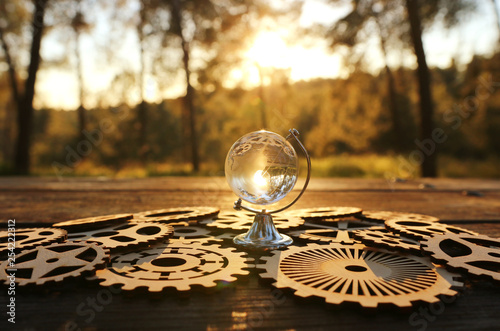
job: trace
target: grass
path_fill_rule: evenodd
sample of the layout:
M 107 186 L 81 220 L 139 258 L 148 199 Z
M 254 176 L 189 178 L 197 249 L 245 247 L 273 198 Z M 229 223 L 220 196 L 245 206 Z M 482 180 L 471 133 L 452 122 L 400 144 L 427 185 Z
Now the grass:
M 414 166 L 402 155 L 379 155 L 375 154 L 353 155 L 346 154 L 322 158 L 315 158 L 311 159 L 312 167 L 312 177 L 344 177 L 367 178 L 384 178 L 393 177 L 406 178 L 419 177 L 418 166 Z M 203 163 L 199 172 L 193 173 L 191 165 L 187 163 L 151 163 L 144 166 L 139 163 L 129 163 L 122 167 L 114 168 L 95 164 L 85 159 L 74 168 L 66 168 L 58 172 L 64 176 L 75 177 L 85 177 L 89 176 L 96 177 L 103 176 L 115 178 L 139 178 L 161 176 L 223 176 L 223 161 L 219 163 Z M 439 177 L 466 178 L 493 178 L 500 179 L 500 158 L 493 156 L 483 160 L 465 159 L 459 159 L 447 156 L 441 156 L 438 163 Z M 32 174 L 36 176 L 57 176 L 58 170 L 50 166 L 33 168 Z M 301 156 L 300 162 L 301 176 L 305 176 L 306 162 Z M 0 166 L 0 175 L 10 175 L 8 168 Z

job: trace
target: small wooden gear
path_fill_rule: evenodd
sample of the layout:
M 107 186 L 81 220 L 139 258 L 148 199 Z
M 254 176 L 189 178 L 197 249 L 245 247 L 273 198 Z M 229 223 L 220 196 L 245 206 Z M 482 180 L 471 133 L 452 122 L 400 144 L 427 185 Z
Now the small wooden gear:
M 326 225 L 322 225 L 306 222 L 303 229 L 287 232 L 287 234 L 293 237 L 304 240 L 311 241 L 332 242 L 348 244 L 352 244 L 356 242 L 354 238 L 354 231 L 359 230 L 371 229 L 375 228 L 379 229 L 383 229 L 383 228 L 374 223 L 364 221 L 348 219 L 342 219 L 335 222 L 331 222 Z
M 367 246 L 383 248 L 389 250 L 394 250 L 402 252 L 410 253 L 416 255 L 421 255 L 420 244 L 419 242 L 413 239 L 404 237 L 394 233 L 384 228 L 374 229 L 358 230 L 354 232 L 354 238 L 360 241 Z
M 178 208 L 172 208 L 148 211 L 138 213 L 134 214 L 134 222 L 146 221 L 149 222 L 156 222 L 170 224 L 177 224 L 181 221 L 200 221 L 198 220 L 214 217 L 221 211 L 217 208 L 211 207 L 180 207 Z
M 318 208 L 310 208 L 287 211 L 285 214 L 288 216 L 300 217 L 306 220 L 312 221 L 313 220 L 318 220 L 327 221 L 336 219 L 336 218 L 352 216 L 362 213 L 362 208 L 352 207 L 322 207 Z
M 500 239 L 491 237 L 484 235 L 472 235 L 463 233 L 459 234 L 450 233 L 446 233 L 441 235 L 436 235 L 421 241 L 421 247 L 423 251 L 431 256 L 431 259 L 437 263 L 443 263 L 452 270 L 460 271 L 464 271 L 471 275 L 500 282 Z
M 208 227 L 214 229 L 220 229 L 236 231 L 249 230 L 254 220 L 255 214 L 243 212 L 222 212 L 216 218 L 201 222 Z M 276 228 L 282 230 L 299 227 L 304 224 L 304 220 L 300 218 L 291 216 L 287 214 L 273 214 L 273 222 Z
M 133 214 L 113 214 L 115 215 L 110 215 L 91 217 L 61 222 L 53 224 L 52 226 L 58 228 L 62 228 L 68 231 L 68 233 L 85 231 L 90 230 L 98 229 L 118 224 L 124 223 L 133 218 Z
M 388 211 L 364 211 L 360 214 L 356 215 L 357 218 L 380 223 L 384 223 L 386 221 L 395 219 L 402 220 L 411 220 L 433 222 L 439 222 L 439 219 L 436 217 L 427 215 L 411 213 L 396 212 Z
M 13 246 L 8 244 L 15 242 L 15 253 L 41 245 L 48 245 L 52 243 L 65 241 L 67 234 L 66 230 L 53 228 L 26 228 L 22 229 L 18 229 L 14 232 L 4 231 L 0 231 L 0 257 L 4 256 Z M 16 241 L 8 241 L 12 239 Z
M 174 227 L 174 234 L 170 240 L 171 241 L 179 241 L 185 243 L 191 243 L 195 242 L 204 243 L 221 243 L 223 238 L 219 238 L 212 235 L 211 231 L 205 228 L 197 226 L 184 226 L 178 225 Z
M 420 240 L 438 234 L 450 233 L 449 232 L 458 234 L 463 233 L 477 235 L 475 232 L 465 229 L 458 227 L 452 226 L 442 223 L 438 222 L 415 220 L 396 219 L 392 219 L 385 222 L 385 227 L 392 232 L 408 237 L 412 238 L 416 240 Z
M 207 288 L 213 288 L 217 286 L 217 282 L 233 282 L 237 279 L 234 275 L 248 275 L 249 271 L 243 269 L 248 267 L 245 262 L 246 253 L 237 252 L 232 248 L 221 248 L 217 245 L 203 245 L 199 243 L 184 244 L 178 241 L 174 241 L 140 251 L 114 256 L 108 268 L 97 271 L 95 278 L 102 280 L 101 286 L 122 285 L 121 289 L 127 291 L 143 288 L 147 288 L 149 292 L 160 292 L 168 288 L 175 288 L 179 291 L 188 291 L 193 286 L 201 286 Z
M 439 301 L 438 295 L 456 296 L 457 292 L 451 288 L 463 285 L 453 279 L 460 275 L 451 273 L 442 268 L 436 267 L 427 259 L 410 255 L 406 256 L 387 252 L 359 244 L 347 245 L 333 243 L 327 246 L 314 244 L 310 244 L 305 247 L 292 246 L 283 251 L 274 251 L 274 255 L 270 257 L 261 257 L 267 263 L 256 265 L 260 269 L 265 269 L 265 272 L 260 274 L 262 278 L 275 280 L 274 286 L 278 288 L 289 288 L 295 291 L 295 295 L 302 297 L 315 296 L 325 298 L 326 303 L 339 304 L 346 302 L 357 302 L 363 307 L 374 308 L 381 304 L 393 304 L 399 307 L 411 307 L 413 302 L 420 301 L 434 303 Z
M 127 223 L 119 225 L 96 230 L 82 232 L 72 233 L 68 235 L 68 239 L 72 241 L 77 240 L 82 240 L 99 243 L 110 249 L 112 251 L 123 248 L 129 248 L 134 246 L 147 245 L 172 236 L 174 232 L 174 228 L 171 226 L 158 223 Z
M 4 281 L 5 285 L 9 283 L 8 277 L 11 269 L 15 268 L 15 282 L 20 286 L 33 285 L 31 284 L 41 285 L 56 282 L 60 282 L 69 278 L 75 278 L 91 274 L 97 269 L 104 267 L 109 258 L 109 251 L 95 243 L 77 242 L 68 242 L 66 243 L 57 243 L 46 246 L 39 246 L 34 249 L 22 252 L 16 256 L 15 261 L 12 266 L 10 259 L 4 262 L 0 265 L 0 281 Z

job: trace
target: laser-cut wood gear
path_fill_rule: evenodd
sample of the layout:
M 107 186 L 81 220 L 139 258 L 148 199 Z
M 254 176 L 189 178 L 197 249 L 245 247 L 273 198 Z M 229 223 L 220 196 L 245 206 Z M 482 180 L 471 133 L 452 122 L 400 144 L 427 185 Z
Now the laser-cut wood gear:
M 254 220 L 255 214 L 243 212 L 221 212 L 217 217 L 210 220 L 203 221 L 202 224 L 213 229 L 223 229 L 233 231 L 249 230 Z M 305 223 L 303 219 L 283 214 L 273 214 L 273 222 L 276 228 L 283 230 L 298 227 Z
M 109 258 L 109 251 L 96 243 L 76 242 L 68 242 L 64 243 L 57 243 L 46 246 L 39 246 L 31 250 L 25 251 L 17 255 L 13 267 L 8 259 L 0 265 L 0 281 L 4 281 L 5 285 L 9 283 L 8 274 L 10 268 L 15 268 L 15 281 L 19 286 L 34 285 L 32 284 L 41 285 L 62 281 L 71 278 L 77 278 L 91 274 L 97 269 L 104 268 Z
M 383 229 L 381 226 L 374 223 L 352 219 L 338 219 L 337 222 L 329 222 L 328 225 L 323 225 L 306 222 L 304 228 L 287 232 L 287 234 L 298 239 L 310 241 L 332 242 L 350 244 L 357 242 L 354 236 L 354 231 L 358 230 L 373 229 Z
M 327 221 L 335 221 L 336 218 L 352 216 L 362 213 L 362 208 L 352 207 L 339 207 L 335 206 L 333 207 L 328 207 L 310 208 L 287 211 L 284 215 L 291 216 L 300 217 L 306 220 L 311 221 L 316 220 Z
M 174 232 L 173 226 L 157 223 L 127 223 L 96 230 L 82 232 L 72 233 L 68 235 L 68 239 L 72 241 L 77 240 L 100 243 L 101 244 L 113 251 L 120 249 L 150 244 L 166 239 L 172 236 Z
M 197 221 L 204 219 L 215 217 L 219 213 L 220 209 L 213 207 L 181 207 L 177 208 L 172 208 L 146 211 L 134 214 L 134 222 L 155 222 L 164 223 L 172 225 L 176 225 L 181 224 L 178 222 L 187 221 Z
M 14 232 L 5 231 L 0 231 L 0 258 L 6 255 L 12 245 L 9 246 L 9 238 L 15 238 L 15 253 L 19 253 L 21 251 L 33 248 L 42 244 L 42 246 L 57 242 L 62 242 L 66 240 L 67 232 L 66 230 L 53 228 L 26 228 L 22 229 L 18 229 Z M 16 237 L 11 236 L 14 233 Z
M 265 272 L 260 274 L 261 278 L 275 280 L 274 286 L 278 288 L 289 288 L 295 291 L 295 295 L 302 297 L 315 296 L 325 298 L 326 303 L 339 304 L 346 302 L 357 302 L 363 307 L 374 308 L 381 304 L 392 304 L 402 308 L 411 307 L 413 302 L 422 301 L 430 303 L 439 302 L 438 295 L 456 296 L 457 292 L 451 287 L 460 287 L 464 285 L 454 279 L 460 275 L 451 273 L 442 268 L 434 266 L 428 259 L 409 255 L 402 255 L 364 246 L 360 244 L 348 245 L 333 243 L 329 245 L 310 244 L 305 247 L 292 246 L 283 251 L 273 251 L 274 255 L 270 257 L 261 257 L 267 263 L 256 265 L 260 269 L 265 269 Z
M 444 263 L 450 270 L 466 272 L 470 275 L 488 279 L 500 282 L 500 238 L 494 238 L 484 235 L 479 235 L 446 233 L 441 235 L 436 235 L 421 241 L 421 247 L 423 252 L 430 255 L 431 259 L 437 263 Z
M 52 226 L 58 228 L 62 228 L 68 231 L 68 233 L 85 231 L 90 230 L 98 229 L 114 225 L 126 223 L 129 220 L 133 218 L 133 214 L 115 214 L 111 215 L 108 215 L 84 218 L 61 222 L 53 224 Z
M 453 233 L 464 233 L 468 234 L 477 235 L 477 233 L 469 230 L 458 227 L 453 226 L 438 222 L 423 221 L 415 220 L 394 219 L 385 221 L 385 227 L 390 231 L 417 240 L 421 240 L 428 237 L 438 234 L 442 234 L 450 232 Z
M 197 242 L 202 243 L 221 243 L 223 239 L 213 235 L 211 231 L 205 228 L 198 226 L 191 226 L 193 225 L 185 226 L 178 225 L 174 227 L 174 234 L 169 241 L 171 242 L 175 241 L 179 241 L 183 243 L 193 243 Z
M 371 247 L 378 247 L 393 251 L 393 250 L 397 251 L 404 252 L 416 255 L 421 255 L 420 247 L 420 243 L 416 240 L 409 238 L 404 237 L 394 233 L 384 228 L 378 228 L 376 229 L 356 230 L 354 233 L 354 238 L 360 241 L 364 244 Z
M 244 276 L 249 274 L 246 263 L 246 253 L 236 252 L 234 248 L 222 248 L 218 245 L 203 245 L 199 243 L 186 244 L 174 241 L 136 252 L 113 256 L 110 263 L 106 269 L 98 271 L 93 279 L 104 280 L 99 284 L 103 286 L 122 285 L 121 290 L 129 291 L 141 288 L 147 288 L 149 292 L 160 292 L 168 288 L 175 288 L 179 291 L 188 291 L 193 286 L 201 286 L 207 288 L 215 288 L 218 282 L 233 282 L 237 280 L 235 276 L 240 275 Z
M 439 222 L 439 218 L 432 216 L 420 214 L 410 213 L 397 212 L 387 211 L 364 211 L 360 214 L 354 216 L 360 219 L 381 223 L 383 223 L 386 221 L 395 219 L 402 220 L 411 220 L 433 222 Z

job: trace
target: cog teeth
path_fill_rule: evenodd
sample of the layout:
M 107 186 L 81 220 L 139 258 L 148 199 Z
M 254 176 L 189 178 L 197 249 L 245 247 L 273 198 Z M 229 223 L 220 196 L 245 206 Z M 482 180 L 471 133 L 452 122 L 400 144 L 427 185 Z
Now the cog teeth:
M 207 288 L 217 287 L 218 282 L 233 282 L 237 280 L 237 275 L 245 276 L 249 274 L 247 262 L 247 253 L 237 251 L 233 248 L 222 248 L 218 245 L 214 244 L 207 245 L 199 242 L 185 244 L 180 241 L 174 241 L 136 252 L 122 254 L 113 258 L 109 267 L 96 274 L 97 278 L 106 279 L 108 286 L 117 283 L 124 283 L 123 290 L 131 290 L 141 287 L 148 288 L 148 292 L 159 292 L 166 288 L 172 287 L 182 292 L 189 291 L 194 284 Z M 119 274 L 111 271 L 114 265 L 118 266 Z M 182 263 L 179 265 L 172 266 L 168 263 Z
M 39 246 L 33 249 L 21 252 L 16 258 L 20 260 L 23 256 L 30 267 L 25 267 L 25 269 L 31 269 L 31 275 L 38 275 L 41 268 L 44 275 L 56 271 L 60 272 L 49 277 L 32 276 L 29 278 L 21 278 L 17 277 L 16 281 L 19 286 L 51 284 L 61 282 L 67 279 L 72 278 L 83 277 L 96 270 L 99 266 L 103 265 L 108 258 L 107 254 L 103 247 L 97 245 L 84 242 L 68 242 L 64 243 L 53 243 L 47 246 Z M 75 266 L 75 260 L 78 260 L 78 268 L 69 272 L 60 271 L 59 267 L 70 266 Z M 77 257 L 89 251 L 94 250 L 91 254 L 93 260 L 89 261 L 80 259 Z M 0 266 L 0 273 L 4 279 L 8 261 L 4 261 Z M 47 263 L 51 259 L 58 262 L 53 264 Z
M 309 244 L 304 247 L 291 247 L 270 258 L 263 258 L 266 264 L 258 264 L 256 268 L 262 268 L 266 271 L 260 274 L 260 278 L 270 278 L 275 280 L 273 286 L 280 288 L 289 288 L 295 291 L 295 295 L 303 297 L 316 296 L 325 298 L 326 303 L 339 304 L 345 301 L 358 303 L 363 307 L 374 308 L 381 304 L 393 304 L 401 308 L 411 307 L 412 302 L 419 301 L 436 302 L 439 294 L 453 295 L 457 293 L 451 287 L 459 283 L 453 280 L 457 275 L 435 266 L 428 259 L 411 255 L 403 255 L 374 248 L 369 248 L 361 244 L 343 244 L 334 243 L 327 245 Z M 396 277 L 387 280 L 374 274 L 364 273 L 369 267 L 372 260 L 391 270 L 391 277 Z M 399 282 L 395 288 L 395 279 L 401 278 L 397 274 L 412 275 L 421 279 L 419 288 L 409 286 L 407 282 Z M 323 284 L 329 284 L 336 287 L 327 291 L 320 287 L 316 287 L 319 278 Z M 345 266 L 353 266 L 353 272 Z M 363 288 L 360 293 L 356 288 Z M 385 281 L 387 286 L 382 286 Z M 399 290 L 404 287 L 404 291 Z

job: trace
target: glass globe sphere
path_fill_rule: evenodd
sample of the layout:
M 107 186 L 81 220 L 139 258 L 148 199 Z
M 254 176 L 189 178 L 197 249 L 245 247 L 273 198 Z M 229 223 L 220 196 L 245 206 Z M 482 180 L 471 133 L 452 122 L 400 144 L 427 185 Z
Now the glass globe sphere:
M 234 193 L 242 199 L 253 204 L 266 205 L 274 203 L 284 198 L 292 189 L 296 183 L 298 175 L 298 157 L 293 147 L 286 139 L 279 135 L 269 131 L 262 130 L 246 134 L 234 143 L 227 155 L 225 163 L 225 175 L 228 183 Z

